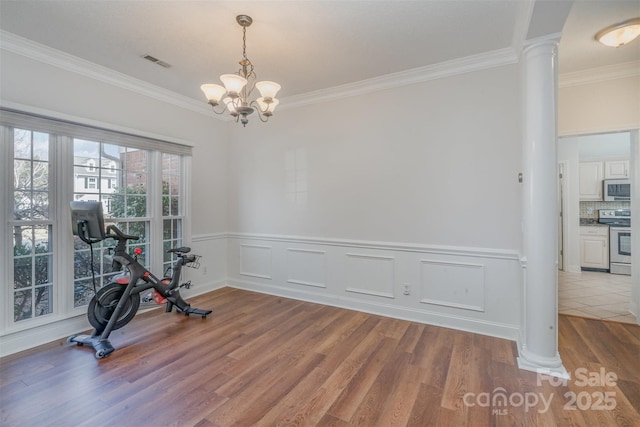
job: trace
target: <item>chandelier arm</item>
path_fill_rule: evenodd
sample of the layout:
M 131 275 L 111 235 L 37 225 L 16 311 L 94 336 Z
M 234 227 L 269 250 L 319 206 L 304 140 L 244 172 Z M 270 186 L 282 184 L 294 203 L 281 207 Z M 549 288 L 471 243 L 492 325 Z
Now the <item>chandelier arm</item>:
M 258 116 L 261 121 L 261 122 L 266 123 L 269 119 L 270 116 L 266 116 L 261 110 L 257 102 L 258 101 L 253 100 L 249 105 L 254 108 L 254 109 L 258 114 Z
M 222 110 L 218 111 L 216 110 L 216 106 L 215 106 L 212 104 L 210 104 L 214 113 L 218 115 L 220 115 L 226 112 L 227 110 L 226 104 L 222 106 Z M 218 105 L 220 105 L 219 103 Z
M 250 71 L 244 76 L 247 80 L 247 84 L 243 89 L 245 93 L 245 99 L 249 99 L 255 88 L 255 84 L 257 81 L 257 76 L 253 69 L 253 65 L 251 65 Z

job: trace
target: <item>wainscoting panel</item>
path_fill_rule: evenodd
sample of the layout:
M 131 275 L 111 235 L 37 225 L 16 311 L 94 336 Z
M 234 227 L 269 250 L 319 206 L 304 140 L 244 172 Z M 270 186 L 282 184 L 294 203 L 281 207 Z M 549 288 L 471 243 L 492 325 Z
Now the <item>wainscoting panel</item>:
M 394 257 L 378 256 L 364 254 L 346 253 L 346 291 L 351 292 L 389 298 L 394 298 Z
M 287 270 L 287 282 L 293 284 L 323 288 L 326 288 L 326 251 L 304 249 L 292 248 L 288 248 L 286 264 Z
M 421 293 L 420 303 L 440 305 L 478 311 L 484 311 L 485 292 L 484 265 L 480 264 L 465 263 L 431 260 L 421 260 L 421 281 L 420 285 Z
M 518 252 L 513 250 L 391 243 L 276 235 L 262 235 L 243 233 L 229 233 L 227 238 L 228 268 L 227 284 L 233 287 L 415 321 L 516 340 L 521 330 L 523 276 Z
M 240 244 L 240 275 L 268 279 L 272 279 L 272 247 L 268 246 L 245 244 Z

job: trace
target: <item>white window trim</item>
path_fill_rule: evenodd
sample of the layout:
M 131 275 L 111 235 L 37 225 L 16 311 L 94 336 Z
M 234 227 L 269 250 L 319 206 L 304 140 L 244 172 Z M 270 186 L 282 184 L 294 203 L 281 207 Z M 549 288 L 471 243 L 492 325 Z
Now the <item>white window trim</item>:
M 13 286 L 8 286 L 9 274 L 9 259 L 12 252 L 12 241 L 8 235 L 8 221 L 11 209 L 5 201 L 9 200 L 9 183 L 13 183 L 13 171 L 10 154 L 10 144 L 0 143 L 0 170 L 4 171 L 3 175 L 0 179 L 0 206 L 5 207 L 0 209 L 0 271 L 5 272 L 0 278 L 6 285 L 1 287 L 0 292 L 0 299 L 3 301 L 13 300 L 12 290 Z M 10 314 L 7 303 L 4 307 L 0 307 L 0 331 L 6 331 Z M 1 127 L 0 141 L 9 141 L 10 135 L 9 128 Z

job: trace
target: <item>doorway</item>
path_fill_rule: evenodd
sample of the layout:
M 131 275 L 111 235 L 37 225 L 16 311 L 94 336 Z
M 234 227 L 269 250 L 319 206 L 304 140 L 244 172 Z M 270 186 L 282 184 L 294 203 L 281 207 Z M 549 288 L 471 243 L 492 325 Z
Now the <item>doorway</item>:
M 558 239 L 558 313 L 583 317 L 637 324 L 638 319 L 629 312 L 633 298 L 633 283 L 632 276 L 609 273 L 609 228 L 598 223 L 598 212 L 605 209 L 630 210 L 632 202 L 605 202 L 602 197 L 602 181 L 606 176 L 606 165 L 614 161 L 629 161 L 629 172 L 638 164 L 632 160 L 632 132 L 613 132 L 607 133 L 562 137 L 558 143 L 558 200 L 559 212 Z M 602 261 L 585 260 L 585 248 L 599 248 Z M 590 182 L 598 182 L 600 193 L 588 191 L 583 188 Z M 586 232 L 599 234 L 590 239 L 585 239 Z M 592 256 L 593 252 L 588 252 L 586 258 Z M 640 262 L 636 254 L 634 262 Z M 601 175 L 592 178 L 593 173 Z M 602 241 L 602 248 L 597 242 Z

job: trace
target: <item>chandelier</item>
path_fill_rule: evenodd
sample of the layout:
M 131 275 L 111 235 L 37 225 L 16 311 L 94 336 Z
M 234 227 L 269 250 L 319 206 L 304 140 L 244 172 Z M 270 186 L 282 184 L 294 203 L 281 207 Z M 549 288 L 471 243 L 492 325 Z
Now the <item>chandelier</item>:
M 224 86 L 216 84 L 203 84 L 201 88 L 216 114 L 222 114 L 226 111 L 235 118 L 236 124 L 239 120 L 245 127 L 248 122 L 248 116 L 256 110 L 261 122 L 266 122 L 272 115 L 279 102 L 275 96 L 282 86 L 272 81 L 256 81 L 256 75 L 253 65 L 246 55 L 246 28 L 252 24 L 252 18 L 247 15 L 237 15 L 236 20 L 243 29 L 243 56 L 239 63 L 241 67 L 236 74 L 224 74 L 219 77 Z M 251 96 L 256 87 L 261 96 L 251 100 Z M 216 108 L 219 104 L 222 100 L 222 109 Z

